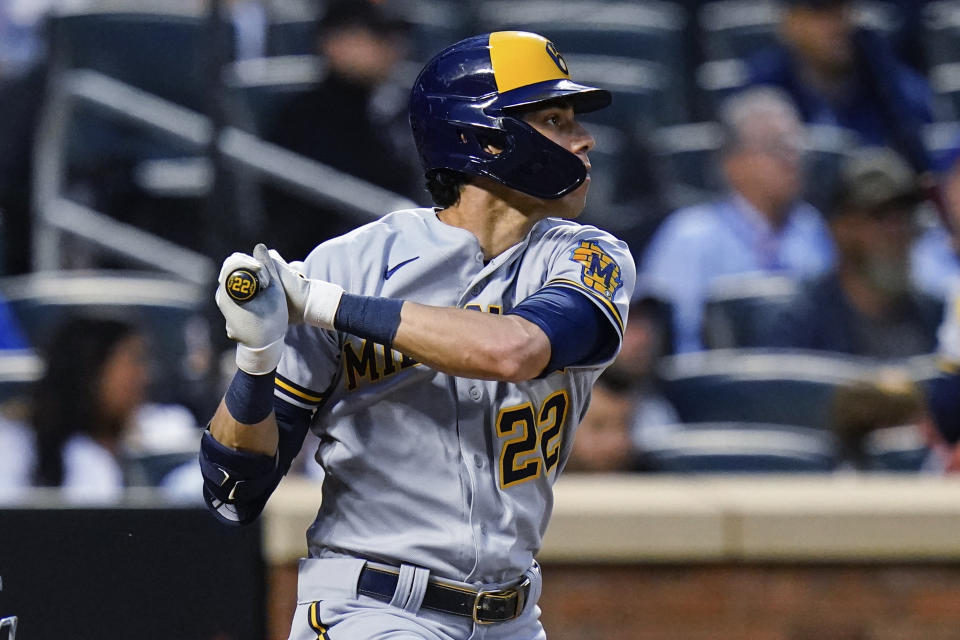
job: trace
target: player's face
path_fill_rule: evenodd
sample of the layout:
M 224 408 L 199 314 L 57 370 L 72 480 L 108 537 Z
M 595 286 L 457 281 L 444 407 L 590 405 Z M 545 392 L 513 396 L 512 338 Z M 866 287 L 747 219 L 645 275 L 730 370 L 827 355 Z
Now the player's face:
M 542 108 L 526 112 L 523 116 L 524 121 L 550 140 L 573 153 L 583 162 L 587 170 L 587 177 L 582 185 L 559 200 L 549 201 L 551 210 L 550 215 L 567 218 L 573 218 L 579 215 L 584 207 L 589 186 L 591 165 L 587 154 L 595 145 L 595 140 L 589 133 L 576 119 L 573 107 L 562 103 L 552 103 Z

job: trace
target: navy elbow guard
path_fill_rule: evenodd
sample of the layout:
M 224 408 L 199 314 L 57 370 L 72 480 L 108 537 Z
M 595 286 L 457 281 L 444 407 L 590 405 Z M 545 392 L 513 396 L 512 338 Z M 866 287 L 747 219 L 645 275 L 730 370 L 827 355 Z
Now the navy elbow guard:
M 252 522 L 261 512 L 278 481 L 278 471 L 277 457 L 235 450 L 218 442 L 208 430 L 202 435 L 199 460 L 204 481 L 203 492 L 205 502 L 219 520 L 227 524 L 238 526 Z

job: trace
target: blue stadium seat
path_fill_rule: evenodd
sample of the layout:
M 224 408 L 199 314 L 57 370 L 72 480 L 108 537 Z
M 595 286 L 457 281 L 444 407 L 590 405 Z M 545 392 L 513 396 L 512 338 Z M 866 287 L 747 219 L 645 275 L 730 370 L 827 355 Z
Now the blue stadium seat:
M 697 68 L 695 75 L 695 81 L 697 92 L 704 107 L 711 117 L 716 118 L 720 106 L 726 98 L 747 85 L 749 78 L 747 66 L 742 59 L 734 58 L 712 60 L 704 63 Z
M 266 56 L 293 56 L 316 55 L 317 51 L 316 28 L 316 18 L 295 18 L 290 19 L 270 21 L 267 26 L 265 50 Z
M 960 114 L 960 61 L 940 63 L 929 70 L 929 81 L 934 93 L 935 102 L 934 106 L 941 120 L 947 120 L 956 119 Z M 955 45 L 960 48 L 960 37 Z
M 835 447 L 831 436 L 824 431 L 794 426 L 729 422 L 686 423 L 664 437 L 658 446 L 645 452 L 645 460 L 653 470 L 674 473 L 772 473 L 829 472 L 835 468 Z
M 714 122 L 700 122 L 662 127 L 651 132 L 650 137 L 653 152 L 660 165 L 665 183 L 671 185 L 673 193 L 669 194 L 670 200 L 677 206 L 692 204 L 711 198 L 725 189 L 719 168 L 719 153 L 723 138 L 720 126 Z
M 210 75 L 203 61 L 208 59 L 212 47 L 204 16 L 197 13 L 178 13 L 164 10 L 161 4 L 153 11 L 88 11 L 53 15 L 50 23 L 55 61 L 68 68 L 81 68 L 95 70 L 148 92 L 202 112 L 209 97 L 207 86 Z
M 277 115 L 290 100 L 316 87 L 324 75 L 323 59 L 315 56 L 278 56 L 269 58 L 242 61 L 230 65 L 225 75 L 229 99 L 232 125 L 262 137 L 270 131 Z
M 213 365 L 210 341 L 210 326 L 202 314 L 211 297 L 206 289 L 178 280 L 150 274 L 113 271 L 109 272 L 43 272 L 0 279 L 0 291 L 4 295 L 32 345 L 39 349 L 46 344 L 59 324 L 69 315 L 78 313 L 120 318 L 144 327 L 153 343 L 151 353 L 157 358 L 151 399 L 160 402 L 178 402 L 189 404 L 185 399 L 206 391 L 202 387 Z
M 776 42 L 776 31 L 782 9 L 778 3 L 770 0 L 718 0 L 706 3 L 700 8 L 699 19 L 704 53 L 707 60 L 719 60 L 745 58 L 755 52 Z
M 911 425 L 881 429 L 868 434 L 864 446 L 868 467 L 875 471 L 900 472 L 917 472 L 921 470 L 930 453 L 930 451 L 917 428 Z
M 744 274 L 718 278 L 714 280 L 709 291 L 704 311 L 703 334 L 704 343 L 708 348 L 721 349 L 759 347 L 764 346 L 779 313 L 794 300 L 798 292 L 798 283 L 794 279 L 781 275 L 757 274 Z
M 773 351 L 745 349 L 741 350 L 720 350 L 676 355 L 663 358 L 660 369 L 664 394 L 675 408 L 682 422 L 705 422 L 728 421 L 780 424 L 823 429 L 829 428 L 831 404 L 834 392 L 838 386 L 863 379 L 876 366 L 872 361 L 820 352 Z
M 22 351 L 2 350 L 0 354 L 0 404 L 15 399 L 22 399 L 26 397 L 32 384 L 42 376 L 43 366 L 42 360 L 31 350 Z
M 154 95 L 200 112 L 208 111 L 210 103 L 209 83 L 214 76 L 204 61 L 211 59 L 213 47 L 205 17 L 198 12 L 181 13 L 158 6 L 153 10 L 136 11 L 90 10 L 55 14 L 50 20 L 51 48 L 54 69 L 91 69 Z M 104 171 L 115 177 L 118 167 L 133 166 L 145 160 L 177 158 L 193 155 L 195 150 L 166 138 L 153 135 L 141 128 L 106 117 L 92 106 L 82 104 L 72 112 L 68 130 L 66 166 L 83 174 L 91 173 L 101 179 Z
M 942 0 L 928 3 L 923 9 L 923 35 L 922 39 L 928 63 L 932 66 L 947 63 L 960 62 L 960 3 L 956 0 Z
M 583 116 L 583 122 L 595 122 L 620 129 L 629 133 L 639 130 L 677 123 L 685 118 L 684 98 L 664 73 L 662 67 L 657 63 L 625 57 L 584 54 L 567 54 L 566 58 L 577 81 L 603 87 L 613 93 L 613 101 L 609 107 Z

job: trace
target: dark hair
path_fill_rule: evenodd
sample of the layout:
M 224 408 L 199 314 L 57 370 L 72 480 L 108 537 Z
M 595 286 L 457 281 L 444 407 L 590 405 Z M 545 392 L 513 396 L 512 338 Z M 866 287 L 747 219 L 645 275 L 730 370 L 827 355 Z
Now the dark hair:
M 445 208 L 455 205 L 459 202 L 462 187 L 469 182 L 469 177 L 463 173 L 447 169 L 436 169 L 426 173 L 426 188 L 429 192 L 434 202 L 438 207 Z
M 35 386 L 31 414 L 31 420 L 36 433 L 37 457 L 35 476 L 37 483 L 44 486 L 61 486 L 63 479 L 62 448 L 71 436 L 78 433 L 102 432 L 104 416 L 100 414 L 98 387 L 104 365 L 116 345 L 125 338 L 136 333 L 134 326 L 118 320 L 83 317 L 74 317 L 61 324 L 50 340 L 44 353 L 46 366 L 45 373 Z

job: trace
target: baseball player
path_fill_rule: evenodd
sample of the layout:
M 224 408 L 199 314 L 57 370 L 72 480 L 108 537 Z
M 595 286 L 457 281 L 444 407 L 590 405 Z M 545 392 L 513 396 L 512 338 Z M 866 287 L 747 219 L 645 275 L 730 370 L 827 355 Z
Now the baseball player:
M 291 265 L 259 244 L 251 256 L 235 253 L 224 262 L 217 298 L 230 336 L 237 341 L 237 373 L 203 438 L 201 458 L 207 503 L 222 521 L 243 524 L 255 519 L 301 446 L 308 427 L 321 439 L 315 458 L 325 471 L 320 509 L 307 534 L 309 557 L 300 561 L 297 606 L 289 638 L 346 640 L 545 639 L 539 619 L 540 570 L 534 559 L 551 513 L 553 485 L 566 460 L 594 380 L 617 353 L 635 278 L 634 263 L 624 243 L 601 230 L 572 222 L 585 205 L 593 140 L 575 116 L 610 104 L 609 92 L 572 82 L 565 61 L 551 42 L 530 32 L 498 32 L 466 39 L 440 52 L 417 77 L 410 99 L 410 122 L 436 207 L 395 212 L 315 248 L 302 264 Z

